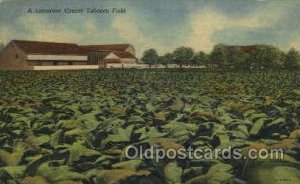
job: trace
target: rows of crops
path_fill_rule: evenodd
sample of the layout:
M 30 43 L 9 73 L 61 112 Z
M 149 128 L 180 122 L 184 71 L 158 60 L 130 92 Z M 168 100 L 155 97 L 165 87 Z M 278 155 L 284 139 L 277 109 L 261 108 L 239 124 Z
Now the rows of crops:
M 278 71 L 252 72 L 207 72 L 196 70 L 131 70 L 74 71 L 24 72 L 0 72 L 0 183 L 17 184 L 66 184 L 93 183 L 98 184 L 125 183 L 158 184 L 162 183 L 217 184 L 235 183 L 239 184 L 250 183 L 300 183 L 300 124 L 300 97 L 299 74 L 295 72 Z M 248 159 L 236 160 L 218 158 L 214 160 L 172 159 L 162 159 L 158 163 L 153 160 L 128 160 L 124 155 L 124 149 L 130 145 L 154 146 L 165 149 L 186 147 L 201 148 L 224 148 L 229 146 L 246 150 L 250 148 L 281 148 L 285 150 L 284 160 L 252 160 Z

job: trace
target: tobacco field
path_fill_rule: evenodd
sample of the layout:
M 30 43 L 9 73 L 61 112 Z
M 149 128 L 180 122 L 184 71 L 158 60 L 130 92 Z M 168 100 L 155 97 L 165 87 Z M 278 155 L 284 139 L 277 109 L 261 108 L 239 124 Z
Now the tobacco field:
M 300 184 L 300 73 L 288 71 L 240 71 L 234 72 L 224 71 L 216 72 L 193 69 L 161 69 L 151 70 L 112 69 L 92 71 L 46 71 L 0 72 L 0 184 L 112 184 L 116 183 L 127 184 L 178 184 L 182 183 L 191 184 Z M 186 159 L 165 159 L 158 161 L 144 159 L 129 160 L 124 154 L 125 147 L 132 145 L 147 147 L 152 146 L 164 149 L 192 148 L 240 148 L 245 152 L 251 148 L 260 149 L 279 148 L 284 149 L 284 159 L 279 160 L 267 159 L 217 159 L 206 160 Z

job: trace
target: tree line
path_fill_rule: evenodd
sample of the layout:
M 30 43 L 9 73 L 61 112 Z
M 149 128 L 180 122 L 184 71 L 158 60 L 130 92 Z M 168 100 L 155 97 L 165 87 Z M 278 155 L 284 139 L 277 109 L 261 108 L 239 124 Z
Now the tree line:
M 300 55 L 298 51 L 293 48 L 286 52 L 281 51 L 279 48 L 269 45 L 241 46 L 228 46 L 221 44 L 217 44 L 210 53 L 206 53 L 202 51 L 195 53 L 192 48 L 186 47 L 180 47 L 176 49 L 171 53 L 167 53 L 164 55 L 160 56 L 155 49 L 149 49 L 143 52 L 143 56 L 141 59 L 142 62 L 149 65 L 150 68 L 156 65 L 163 65 L 168 68 L 168 64 L 177 64 L 180 68 L 183 66 L 191 66 L 195 67 L 204 66 L 210 68 L 216 67 L 220 68 L 231 69 L 266 69 L 270 68 L 285 69 L 300 69 Z

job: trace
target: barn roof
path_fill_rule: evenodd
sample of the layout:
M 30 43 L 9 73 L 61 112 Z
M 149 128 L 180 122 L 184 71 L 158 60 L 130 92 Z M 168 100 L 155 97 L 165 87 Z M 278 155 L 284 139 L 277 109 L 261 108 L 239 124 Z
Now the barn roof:
M 98 45 L 78 45 L 74 43 L 68 43 L 48 42 L 36 41 L 16 40 L 12 40 L 12 43 L 16 44 L 16 45 L 26 53 L 29 54 L 45 54 L 66 55 L 88 55 L 88 53 L 93 52 L 101 52 L 103 53 L 103 57 L 107 56 L 109 53 L 113 53 L 120 58 L 137 58 L 132 54 L 125 51 L 129 47 L 133 47 L 129 44 L 120 44 Z
M 48 42 L 34 41 L 16 40 L 12 40 L 12 43 L 15 43 L 21 49 L 26 53 L 31 54 L 50 54 L 63 55 L 61 54 L 68 55 L 86 55 L 84 51 L 82 51 L 80 47 L 76 44 L 72 43 L 66 43 Z
M 246 46 L 236 45 L 228 45 L 224 47 L 229 48 L 238 48 L 242 51 L 246 53 L 250 53 L 256 50 L 257 49 L 257 45 L 250 45 Z
M 114 51 L 112 53 L 119 57 L 120 58 L 130 58 L 135 59 L 136 57 L 132 54 L 128 52 L 124 52 Z
M 106 51 L 104 50 L 109 51 L 127 51 L 125 50 L 129 47 L 133 47 L 129 44 L 110 44 L 108 45 L 82 45 L 80 46 L 83 50 L 88 51 Z

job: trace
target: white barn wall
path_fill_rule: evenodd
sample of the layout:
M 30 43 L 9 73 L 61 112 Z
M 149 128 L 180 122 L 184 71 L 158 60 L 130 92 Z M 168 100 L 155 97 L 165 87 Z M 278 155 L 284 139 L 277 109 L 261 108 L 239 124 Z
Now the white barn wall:
M 122 68 L 123 67 L 122 63 L 107 63 L 106 66 L 106 68 Z
M 68 55 L 28 55 L 27 58 L 29 60 L 46 60 L 50 61 L 48 60 L 55 61 L 55 60 L 62 61 L 86 61 L 88 60 L 88 56 L 84 56 Z
M 119 60 L 121 60 L 121 62 L 123 62 L 125 64 L 135 64 L 136 63 L 136 59 L 134 58 L 123 58 Z
M 33 66 L 33 70 L 74 70 L 91 69 L 99 69 L 99 65 L 56 65 L 54 66 Z
M 83 64 L 85 65 L 62 65 L 44 66 L 33 66 L 33 69 L 36 70 L 73 70 L 92 69 L 98 69 L 100 68 L 99 65 L 87 65 Z M 132 64 L 122 65 L 122 63 L 107 63 L 106 66 L 106 68 L 130 68 L 145 69 L 149 68 L 149 65 L 145 64 Z M 179 68 L 179 66 L 175 64 L 170 64 L 169 63 L 168 68 Z M 154 67 L 152 67 L 152 69 L 159 68 L 167 68 L 163 65 L 157 65 Z M 183 66 L 183 68 L 198 68 L 198 67 L 193 67 Z M 206 68 L 204 66 L 200 66 L 199 68 Z

